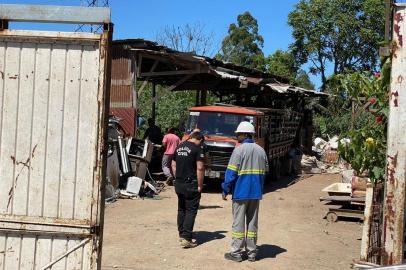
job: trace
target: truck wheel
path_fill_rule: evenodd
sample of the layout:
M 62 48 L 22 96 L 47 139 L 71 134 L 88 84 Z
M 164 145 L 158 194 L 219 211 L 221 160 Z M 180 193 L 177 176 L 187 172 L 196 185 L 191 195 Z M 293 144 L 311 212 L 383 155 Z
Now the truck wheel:
M 327 221 L 332 222 L 336 222 L 338 219 L 338 217 L 336 213 L 334 212 L 328 212 L 326 215 L 326 217 Z

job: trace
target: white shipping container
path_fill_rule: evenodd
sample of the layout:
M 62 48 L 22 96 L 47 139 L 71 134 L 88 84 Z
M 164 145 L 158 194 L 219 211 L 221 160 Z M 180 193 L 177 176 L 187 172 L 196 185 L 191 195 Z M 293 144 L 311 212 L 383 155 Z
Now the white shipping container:
M 103 34 L 2 30 L 0 34 L 0 270 L 25 269 L 100 269 L 101 241 L 104 200 L 101 192 L 105 161 L 104 150 L 105 114 L 108 110 L 107 96 L 108 78 L 106 67 L 108 60 L 108 34 Z M 55 262 L 50 268 L 46 266 Z

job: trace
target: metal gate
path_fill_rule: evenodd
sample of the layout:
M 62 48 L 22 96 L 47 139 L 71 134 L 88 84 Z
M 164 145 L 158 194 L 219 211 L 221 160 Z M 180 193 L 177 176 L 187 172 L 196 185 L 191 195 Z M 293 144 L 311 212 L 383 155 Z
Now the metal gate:
M 101 238 L 104 204 L 102 189 L 105 159 L 104 152 L 105 114 L 108 110 L 109 62 L 108 48 L 110 32 L 106 31 L 101 34 L 10 30 L 4 28 L 0 33 L 0 270 L 25 269 L 100 269 Z M 74 23 L 109 23 L 111 10 L 99 8 L 94 9 L 65 7 L 0 5 L 1 25 L 7 25 L 7 21 L 52 21 Z

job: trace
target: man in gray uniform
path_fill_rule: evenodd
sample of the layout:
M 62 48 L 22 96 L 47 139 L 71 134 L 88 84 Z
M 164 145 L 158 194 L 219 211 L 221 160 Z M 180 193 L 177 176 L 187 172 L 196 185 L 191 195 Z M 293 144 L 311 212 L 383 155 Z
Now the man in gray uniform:
M 232 192 L 232 207 L 233 215 L 232 236 L 231 251 L 225 254 L 226 259 L 239 262 L 243 260 L 242 256 L 244 251 L 245 246 L 247 250 L 248 260 L 252 262 L 256 261 L 257 249 L 258 213 L 259 207 L 259 202 L 262 198 L 265 176 L 268 170 L 268 165 L 267 156 L 263 148 L 256 144 L 252 138 L 255 133 L 255 127 L 250 123 L 245 121 L 240 123 L 235 132 L 241 145 L 235 148 L 230 159 L 225 175 L 225 179 L 222 184 L 223 192 L 222 196 L 225 201 L 228 194 Z

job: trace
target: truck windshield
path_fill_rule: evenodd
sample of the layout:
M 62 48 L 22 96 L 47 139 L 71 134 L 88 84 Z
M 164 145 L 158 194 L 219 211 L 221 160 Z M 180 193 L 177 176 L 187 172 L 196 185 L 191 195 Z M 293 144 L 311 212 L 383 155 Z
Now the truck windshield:
M 204 112 L 192 111 L 189 115 L 188 121 L 186 125 L 186 132 L 189 132 L 196 128 L 200 129 L 204 135 L 211 135 L 231 137 L 235 137 L 235 131 L 240 122 L 247 121 L 255 125 L 253 116 L 244 115 L 228 113 L 214 112 Z

